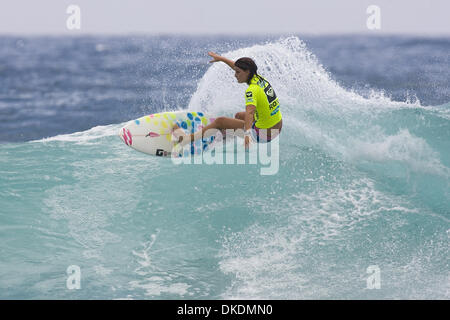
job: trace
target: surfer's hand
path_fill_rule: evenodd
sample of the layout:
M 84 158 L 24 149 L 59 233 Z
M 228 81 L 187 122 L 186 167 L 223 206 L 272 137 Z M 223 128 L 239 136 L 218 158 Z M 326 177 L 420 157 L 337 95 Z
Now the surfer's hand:
M 252 138 L 251 140 L 250 136 L 245 136 L 244 139 L 245 150 L 248 151 L 251 143 L 252 142 Z
M 214 59 L 209 62 L 211 63 L 218 62 L 222 61 L 222 57 L 219 55 L 211 51 L 207 53 L 209 54 L 208 55 L 212 57 Z
M 223 62 L 228 65 L 231 69 L 235 70 L 234 61 L 231 60 L 227 58 L 221 56 L 211 51 L 207 54 L 213 58 L 213 60 L 209 61 L 210 63 L 219 62 Z

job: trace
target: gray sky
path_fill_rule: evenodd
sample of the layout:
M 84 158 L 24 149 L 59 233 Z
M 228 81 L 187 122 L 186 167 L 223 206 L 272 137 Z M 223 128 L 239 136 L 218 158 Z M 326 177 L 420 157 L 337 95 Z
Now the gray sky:
M 199 34 L 252 34 L 283 33 L 328 34 L 347 33 L 443 35 L 450 35 L 450 0 L 256 0 L 121 0 L 0 0 L 0 34 L 65 34 L 69 35 L 84 34 L 117 34 L 140 33 L 156 34 L 163 33 Z M 69 30 L 65 24 L 70 15 L 66 11 L 70 4 L 78 5 L 81 11 L 81 30 Z M 369 15 L 366 10 L 369 5 L 377 5 L 381 11 L 381 30 L 369 30 L 366 25 Z

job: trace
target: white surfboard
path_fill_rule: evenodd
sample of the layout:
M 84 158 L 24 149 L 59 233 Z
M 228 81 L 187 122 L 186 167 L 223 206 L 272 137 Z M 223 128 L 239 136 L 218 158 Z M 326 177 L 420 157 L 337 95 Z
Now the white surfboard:
M 194 142 L 187 149 L 186 147 L 181 150 L 174 149 L 174 143 L 171 138 L 171 130 L 176 123 L 187 133 L 193 133 L 214 121 L 216 117 L 199 112 L 187 111 L 176 111 L 172 112 L 164 112 L 145 116 L 129 122 L 119 130 L 118 134 L 124 143 L 128 146 L 138 151 L 155 156 L 172 157 L 180 157 L 189 154 L 199 154 L 203 151 L 211 147 L 214 143 L 216 136 L 212 136 L 206 139 L 200 139 Z

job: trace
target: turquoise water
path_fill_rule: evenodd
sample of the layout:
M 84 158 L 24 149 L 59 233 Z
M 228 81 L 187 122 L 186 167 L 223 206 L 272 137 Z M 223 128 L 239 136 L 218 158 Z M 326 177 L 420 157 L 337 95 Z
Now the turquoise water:
M 0 271 L 0 299 L 371 299 L 449 299 L 450 171 L 450 104 L 423 107 L 420 102 L 397 102 L 376 90 L 364 96 L 338 84 L 297 37 L 228 51 L 230 59 L 248 54 L 259 61 L 261 74 L 268 74 L 282 105 L 284 124 L 280 138 L 279 171 L 273 175 L 260 175 L 260 165 L 176 165 L 168 158 L 152 157 L 135 151 L 126 146 L 116 134 L 123 123 L 95 126 L 89 130 L 30 141 L 0 144 Z M 187 108 L 231 116 L 239 110 L 245 88 L 235 82 L 224 65 L 214 64 L 201 76 Z M 69 290 L 67 268 L 72 265 L 80 266 L 80 290 Z M 377 266 L 380 271 L 380 289 L 367 289 L 368 266 Z

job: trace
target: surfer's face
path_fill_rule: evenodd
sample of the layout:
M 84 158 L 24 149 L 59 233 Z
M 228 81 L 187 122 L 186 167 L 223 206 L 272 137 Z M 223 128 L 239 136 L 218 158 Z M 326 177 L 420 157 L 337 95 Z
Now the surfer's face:
M 240 68 L 235 66 L 235 76 L 239 84 L 240 83 L 246 83 L 250 73 L 250 70 L 246 70 L 246 71 Z

